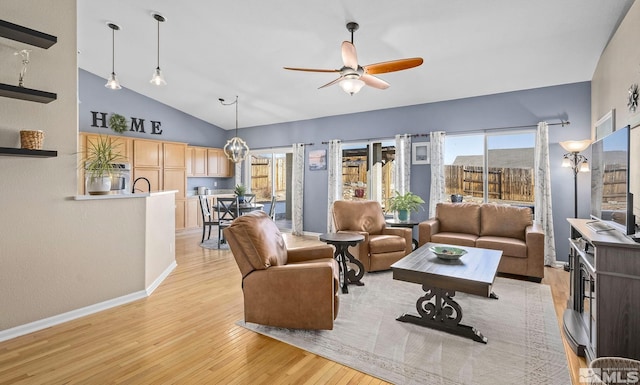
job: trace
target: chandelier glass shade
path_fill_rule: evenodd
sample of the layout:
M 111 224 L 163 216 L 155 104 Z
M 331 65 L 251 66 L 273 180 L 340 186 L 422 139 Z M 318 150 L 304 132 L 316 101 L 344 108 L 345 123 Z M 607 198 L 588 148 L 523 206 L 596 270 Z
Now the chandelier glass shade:
M 105 86 L 105 87 L 114 90 L 118 90 L 122 88 L 117 78 L 114 67 L 115 61 L 115 31 L 120 29 L 120 27 L 113 23 L 107 23 L 108 27 L 112 29 L 112 71 Z

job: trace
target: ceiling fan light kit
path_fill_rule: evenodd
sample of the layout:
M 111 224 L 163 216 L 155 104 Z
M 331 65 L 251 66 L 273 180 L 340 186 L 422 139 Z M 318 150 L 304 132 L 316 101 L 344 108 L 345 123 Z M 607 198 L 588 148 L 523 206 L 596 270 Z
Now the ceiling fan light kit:
M 159 65 L 160 49 L 160 23 L 166 21 L 165 17 L 159 14 L 153 12 L 152 16 L 157 22 L 157 66 L 150 81 L 150 83 L 154 84 L 158 86 L 162 86 L 166 85 L 166 80 L 165 80 Z
M 338 83 L 345 92 L 351 95 L 359 92 L 364 85 L 380 89 L 385 89 L 391 86 L 387 82 L 372 75 L 404 70 L 419 66 L 423 63 L 423 59 L 419 57 L 389 61 L 362 66 L 358 65 L 356 49 L 353 43 L 354 37 L 354 33 L 360 26 L 354 22 L 350 22 L 345 25 L 347 29 L 351 34 L 351 42 L 345 41 L 341 45 L 343 64 L 343 68 L 333 70 L 327 69 L 313 69 L 305 68 L 283 67 L 288 70 L 312 72 L 328 72 L 339 73 L 340 77 L 318 88 L 323 88 Z

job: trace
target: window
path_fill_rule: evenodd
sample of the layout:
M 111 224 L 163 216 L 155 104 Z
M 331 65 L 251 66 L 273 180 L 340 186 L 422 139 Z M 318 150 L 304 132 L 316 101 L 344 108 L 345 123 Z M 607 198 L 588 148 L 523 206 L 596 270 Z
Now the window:
M 290 189 L 291 167 L 293 160 L 291 149 L 281 149 L 281 150 L 251 151 L 249 158 L 248 168 L 251 172 L 247 176 L 251 187 L 250 192 L 257 195 L 254 201 L 265 204 L 264 210 L 269 212 L 271 203 L 271 197 L 276 196 L 276 207 L 275 216 L 278 227 L 282 229 L 291 229 L 291 218 L 292 214 L 290 201 L 291 193 Z
M 386 202 L 394 194 L 393 162 L 395 158 L 395 140 L 355 143 L 348 143 L 342 144 L 343 167 L 342 171 L 343 177 L 343 200 L 376 200 L 380 202 L 383 208 L 387 206 Z
M 447 195 L 462 195 L 463 201 L 478 202 L 492 202 L 512 204 L 534 205 L 534 157 L 535 131 L 521 131 L 496 134 L 487 133 L 466 135 L 450 135 L 445 138 L 445 168 L 446 190 Z

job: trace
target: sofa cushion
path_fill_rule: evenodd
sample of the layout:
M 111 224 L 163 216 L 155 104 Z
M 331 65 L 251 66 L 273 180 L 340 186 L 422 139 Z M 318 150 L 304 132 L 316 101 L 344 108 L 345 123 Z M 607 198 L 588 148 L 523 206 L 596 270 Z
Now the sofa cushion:
M 371 254 L 378 254 L 392 252 L 397 252 L 399 251 L 404 252 L 406 247 L 406 239 L 395 235 L 371 235 L 369 239 L 369 249 Z
M 527 258 L 527 247 L 525 242 L 521 240 L 512 238 L 489 236 L 482 236 L 477 239 L 475 245 L 476 247 L 503 251 L 503 256 L 522 258 Z
M 474 247 L 478 236 L 473 234 L 454 233 L 448 232 L 435 233 L 431 238 L 431 242 L 436 243 L 440 243 L 453 245 Z
M 514 238 L 525 241 L 525 231 L 526 227 L 532 224 L 531 211 L 528 207 L 519 207 L 506 205 L 490 204 L 484 204 L 480 206 L 481 225 L 480 236 L 493 236 L 510 238 Z
M 473 203 L 438 203 L 436 207 L 436 216 L 439 222 L 439 231 L 444 232 L 470 234 L 480 235 L 480 205 Z

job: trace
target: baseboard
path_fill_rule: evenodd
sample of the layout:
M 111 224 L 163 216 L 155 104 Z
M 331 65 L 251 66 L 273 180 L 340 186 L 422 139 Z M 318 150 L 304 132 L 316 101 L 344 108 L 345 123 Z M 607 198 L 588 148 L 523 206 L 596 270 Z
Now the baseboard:
M 0 342 L 4 341 L 34 332 L 95 313 L 132 302 L 147 297 L 146 291 L 142 290 L 116 298 L 71 311 L 29 323 L 15 327 L 6 330 L 0 331 Z
M 166 278 L 177 266 L 177 264 L 175 260 L 163 271 L 163 272 L 150 286 L 146 288 L 146 292 L 147 296 L 150 296 L 153 292 Z
M 8 340 L 41 330 L 96 313 L 132 302 L 149 296 L 177 266 L 175 260 L 149 287 L 143 290 L 102 302 L 64 313 L 22 325 L 5 330 L 0 331 L 0 342 Z

